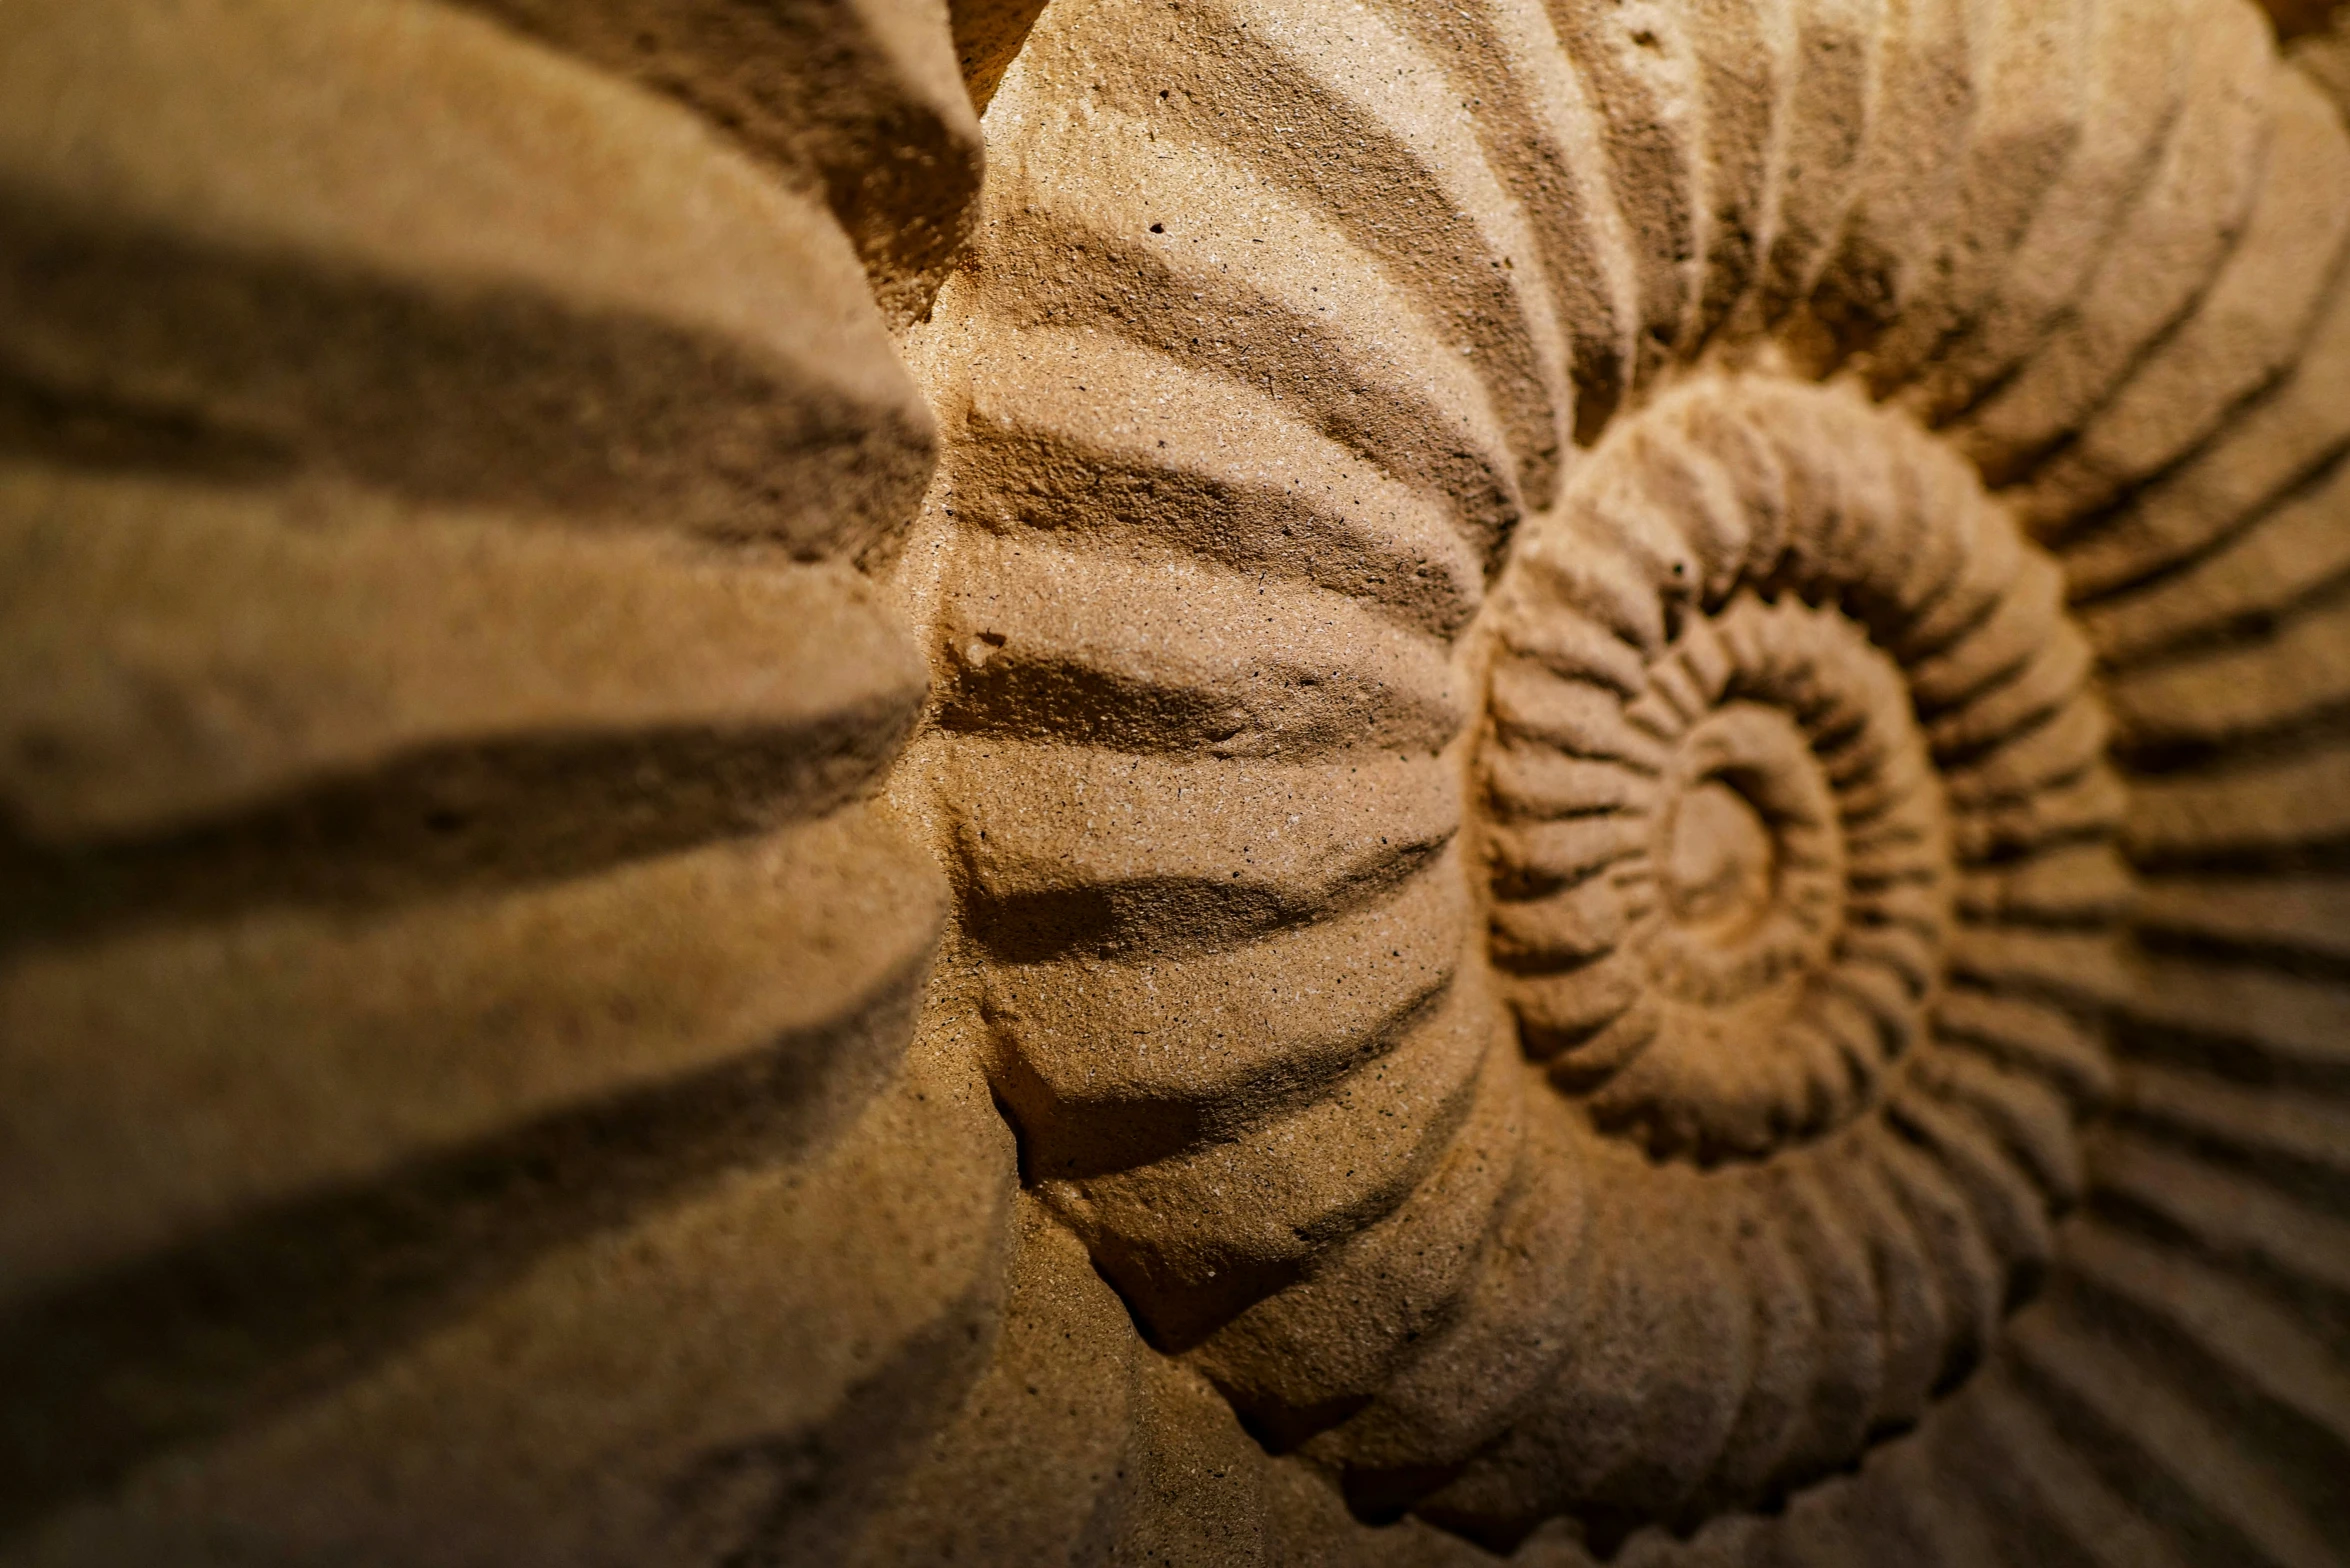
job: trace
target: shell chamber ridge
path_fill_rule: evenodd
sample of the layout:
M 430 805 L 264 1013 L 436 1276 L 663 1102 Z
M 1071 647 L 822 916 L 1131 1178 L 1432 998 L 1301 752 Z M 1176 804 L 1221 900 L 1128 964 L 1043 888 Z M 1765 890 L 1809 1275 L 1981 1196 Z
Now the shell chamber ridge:
M 1688 1532 L 1848 1469 L 1891 1433 L 2042 1419 L 2021 1389 L 2067 1322 L 2079 1267 L 2129 1249 L 2079 1211 L 2109 1140 L 2146 1158 L 2203 1159 L 2142 1129 L 2135 1017 L 2169 981 L 2138 904 L 2203 908 L 2187 881 L 2227 833 L 2191 729 L 2174 584 L 2289 518 L 2284 498 L 2350 446 L 2350 420 L 2297 357 L 2349 332 L 2350 137 L 2240 0 L 1719 0 L 1703 5 L 1497 0 L 1451 5 L 1056 0 L 990 105 L 988 193 L 971 256 L 909 345 L 943 423 L 947 458 L 908 557 L 938 680 L 910 766 L 937 798 L 961 901 L 955 937 L 1030 1185 L 1080 1234 L 1156 1345 L 1205 1369 L 1265 1440 L 1328 1466 L 1366 1516 L 1407 1510 L 1500 1545 L 1563 1513 L 1601 1543 L 1653 1523 Z M 2265 555 L 2214 588 L 2249 615 L 2282 567 Z

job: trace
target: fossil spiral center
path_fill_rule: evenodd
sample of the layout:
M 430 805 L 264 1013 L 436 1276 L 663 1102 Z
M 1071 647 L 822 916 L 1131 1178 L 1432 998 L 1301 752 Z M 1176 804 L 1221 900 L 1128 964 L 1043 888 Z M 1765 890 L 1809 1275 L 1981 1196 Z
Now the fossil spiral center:
M 1877 1080 L 1918 1038 L 1940 973 L 1953 874 L 1942 787 L 1901 670 L 1865 627 L 1834 603 L 1744 589 L 1691 620 L 1627 683 L 1617 676 L 1556 677 L 1555 699 L 1585 720 L 1558 736 L 1571 761 L 1542 774 L 1495 755 L 1496 803 L 1503 807 L 1496 957 L 1519 973 L 1520 1021 L 1528 1047 L 1603 1127 L 1629 1134 L 1660 1156 L 1759 1156 L 1839 1126 L 1873 1101 Z
M 1715 775 L 1699 782 L 1674 807 L 1659 860 L 1668 907 L 1679 924 L 1730 942 L 1753 928 L 1766 913 L 1778 881 L 1778 855 L 1773 830 L 1742 781 Z
M 1798 724 L 1781 709 L 1737 699 L 1705 716 L 1679 741 L 1661 790 L 1651 853 L 1663 915 L 1646 942 L 1653 977 L 1675 1001 L 1721 1005 L 1752 996 L 1822 959 L 1838 925 L 1842 887 L 1841 833 L 1831 787 Z

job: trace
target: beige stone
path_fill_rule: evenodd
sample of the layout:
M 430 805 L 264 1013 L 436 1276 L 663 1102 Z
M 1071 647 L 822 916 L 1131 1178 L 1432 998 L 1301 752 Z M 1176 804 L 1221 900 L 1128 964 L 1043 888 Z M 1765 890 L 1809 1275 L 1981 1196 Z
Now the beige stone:
M 302 1336 L 245 1353 L 262 1366 L 221 1368 L 190 1323 L 173 1365 L 145 1344 L 109 1347 L 143 1357 L 82 1393 L 126 1403 L 156 1428 L 134 1435 L 160 1452 L 94 1501 L 61 1510 L 16 1540 L 12 1562 L 287 1561 L 616 1564 L 650 1561 L 835 1560 L 980 1367 L 997 1306 L 1009 1143 L 964 1055 L 949 1041 L 914 1052 L 905 1072 L 811 1150 L 796 1149 L 754 1092 L 703 1112 L 723 1141 L 680 1169 L 673 1137 L 616 1157 L 612 1129 L 551 1172 L 603 1184 L 572 1216 L 472 1228 L 498 1250 L 441 1279 L 388 1270 L 344 1305 L 360 1320 L 270 1325 Z M 117 1453 L 59 1456 L 20 1483 L 105 1482 L 124 1470 L 126 1434 L 70 1406 L 46 1413 L 56 1433 L 83 1424 Z M 137 1379 L 177 1372 L 181 1407 L 157 1410 Z M 903 1012 L 870 1023 L 876 1051 L 901 1044 Z M 252 1308 L 209 1329 L 216 1336 L 254 1320 Z
M 964 239 L 982 171 L 981 137 L 964 83 L 1016 49 L 1024 3 L 985 9 L 956 23 L 957 36 L 976 35 L 977 58 L 950 49 L 943 0 L 801 0 L 780 4 L 741 0 L 460 0 L 610 71 L 680 100 L 768 163 L 785 184 L 820 196 L 861 258 L 884 316 L 899 325 L 923 315 Z
M 19 0 L 0 8 L 0 1378 L 0 1563 L 1145 1565 L 2331 1564 L 2350 1540 L 2350 878 L 2350 147 L 2342 12 L 2248 0 L 851 0 Z
M 825 1449 L 912 1455 L 988 1343 L 1011 1175 L 1009 1138 L 950 1029 L 907 1060 L 945 907 L 945 878 L 877 793 L 925 698 L 917 646 L 854 561 L 889 553 L 929 472 L 933 429 L 846 240 L 818 202 L 681 110 L 471 16 L 422 4 L 12 7 L 0 24 L 0 273 L 7 296 L 0 733 L 6 933 L 0 969 L 6 1400 L 0 1507 L 11 1560 L 688 1561 L 795 1528 L 771 1517 Z
M 607 520 L 777 540 L 802 555 L 870 545 L 921 488 L 930 433 L 837 230 L 695 120 L 468 18 L 421 6 L 231 8 L 178 0 L 161 8 L 27 7 L 12 21 L 0 148 L 12 187 L 7 352 L 28 384 L 11 415 L 34 439 L 97 459 L 259 476 L 312 468 L 406 495 L 542 507 Z M 796 280 L 787 296 L 766 287 L 776 269 Z

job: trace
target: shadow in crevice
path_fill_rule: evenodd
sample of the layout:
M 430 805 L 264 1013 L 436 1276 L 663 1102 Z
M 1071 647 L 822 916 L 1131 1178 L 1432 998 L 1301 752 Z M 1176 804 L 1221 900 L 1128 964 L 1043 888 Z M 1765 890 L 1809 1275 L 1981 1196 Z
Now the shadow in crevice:
M 804 558 L 851 553 L 910 506 L 925 484 L 935 441 L 912 398 L 876 403 L 752 333 L 721 336 L 641 311 L 587 305 L 543 288 L 388 276 L 327 258 L 213 244 L 84 207 L 78 200 L 23 183 L 0 181 L 0 450 L 83 466 L 240 478 L 281 477 L 297 466 L 419 501 L 515 509 L 635 527 L 647 520 L 712 537 L 777 541 Z
M 1388 899 L 1425 872 L 1443 855 L 1452 838 L 1450 830 L 1430 839 L 1385 847 L 1325 872 L 1317 884 L 1287 886 L 1269 881 L 1220 881 L 1208 876 L 1137 877 L 1116 881 L 1029 888 L 997 894 L 977 890 L 968 896 L 968 928 L 996 962 L 1018 966 L 1076 958 L 1164 961 L 1229 951 L 1281 932 L 1348 915 Z
M 230 816 L 155 837 L 65 846 L 42 844 L 0 820 L 0 953 L 32 943 L 90 940 L 148 926 L 290 907 L 365 913 L 453 892 L 532 885 L 819 817 L 867 792 L 894 754 L 911 715 L 882 709 L 832 714 L 817 726 L 744 732 L 675 727 L 615 736 L 552 737 L 418 751 L 362 775 L 326 781 Z
M 548 1254 L 682 1198 L 730 1171 L 806 1157 L 827 1142 L 886 1081 L 909 1030 L 922 981 L 918 969 L 891 973 L 869 991 L 857 1012 L 691 1075 L 554 1114 L 360 1185 L 317 1193 L 249 1214 L 166 1252 L 91 1276 L 0 1314 L 0 1534 L 115 1481 L 157 1451 L 235 1432 L 379 1364 L 518 1279 Z
M 678 1560 L 727 1566 L 839 1562 L 887 1509 L 893 1484 L 917 1461 L 984 1368 L 993 1341 L 983 1331 L 990 1302 L 967 1297 L 952 1304 L 879 1367 L 845 1391 L 827 1418 L 795 1430 L 758 1435 L 707 1450 L 671 1479 L 665 1490 L 665 1536 L 679 1551 Z

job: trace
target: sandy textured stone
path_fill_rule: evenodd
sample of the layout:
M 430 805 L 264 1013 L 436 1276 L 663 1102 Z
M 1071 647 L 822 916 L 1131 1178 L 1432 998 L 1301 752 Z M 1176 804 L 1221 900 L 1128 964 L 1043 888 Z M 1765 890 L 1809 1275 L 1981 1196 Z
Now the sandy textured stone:
M 0 1562 L 1341 1565 L 2329 1564 L 2350 1540 L 2350 988 L 2349 159 L 2338 18 L 2245 0 L 1048 0 L 89 0 L 0 6 L 0 1221 Z
M 2289 51 L 2289 58 L 2350 114 L 2350 19 L 2340 7 L 2327 7 L 2331 12 L 2331 26 L 2307 28 Z
M 971 99 L 984 100 L 983 79 L 1019 41 L 1025 0 L 956 24 L 957 36 L 978 33 L 977 54 L 950 50 L 943 0 L 810 0 L 786 5 L 739 0 L 594 0 L 462 0 L 623 78 L 633 79 L 680 100 L 777 168 L 787 184 L 819 194 L 859 254 L 886 317 L 899 325 L 923 315 L 966 232 L 984 161 Z
M 2272 138 L 2248 227 L 2228 265 L 2213 280 L 2191 319 L 2176 329 L 2114 399 L 2031 482 L 2018 507 L 2031 527 L 2052 532 L 2074 518 L 2104 510 L 2145 479 L 2167 470 L 2221 427 L 2229 413 L 2280 375 L 2307 340 L 2314 316 L 2339 275 L 2350 226 L 2350 148 L 2337 107 L 2297 72 L 2281 71 L 2273 78 Z
M 1009 1180 L 1008 1140 L 957 1042 L 936 1038 L 851 1122 L 796 1162 L 764 1127 L 712 1169 L 611 1196 L 589 1220 L 515 1238 L 418 1302 L 390 1323 L 340 1325 L 281 1367 L 259 1397 L 189 1413 L 177 1437 L 210 1440 L 141 1465 L 108 1501 L 64 1510 L 8 1552 L 12 1563 L 332 1559 L 345 1562 L 602 1563 L 835 1560 L 981 1366 L 996 1308 Z M 883 1023 L 880 1046 L 903 1033 L 903 1017 Z
M 1509 221 L 1412 96 L 1361 73 L 1470 80 L 1506 123 L 1538 74 L 1500 20 L 1393 31 L 1382 7 L 1303 24 L 1276 6 L 1158 16 L 1080 3 L 1046 10 L 988 111 L 997 186 L 970 267 L 911 346 L 947 422 L 948 462 L 901 579 L 950 696 L 932 780 L 959 847 L 964 906 L 990 972 L 996 1079 L 1052 1194 L 1162 1341 L 1188 1344 L 1202 1310 L 1232 1314 L 1196 1356 L 1277 1443 L 1304 1442 L 1369 1513 L 1409 1506 L 1496 1547 L 1535 1536 L 1677 1561 L 1666 1537 L 1849 1462 L 1878 1434 L 1964 1406 L 1967 1370 L 2003 1356 L 2003 1320 L 2064 1257 L 2060 1219 L 2097 1180 L 2072 1123 L 2121 1077 L 2098 1044 L 2105 1008 L 2148 976 L 2116 962 L 2133 848 L 2167 808 L 2122 821 L 2138 739 L 2113 756 L 2096 655 L 2104 611 L 2068 620 L 2065 560 L 2024 543 L 2228 452 L 2239 471 L 2322 460 L 2322 367 L 2302 324 L 2331 320 L 2341 204 L 2286 195 L 2331 187 L 2349 140 L 2244 8 L 1974 7 L 1546 9 L 1602 160 L 1556 158 L 1608 182 L 1647 340 L 1631 384 L 1709 339 L 1749 375 L 1704 374 L 1604 421 L 1624 382 L 1603 353 L 1554 357 L 1536 266 L 1573 265 L 1571 245 L 1494 247 Z M 1419 1195 L 1321 1237 L 1268 1172 L 1297 1157 L 1288 1114 L 1252 1119 L 1256 1096 L 1318 1092 L 1342 1034 L 1274 1019 L 1225 1044 L 1234 992 L 1322 974 L 1354 942 L 1370 977 L 1407 952 L 1331 888 L 1326 846 L 1419 813 L 1417 747 L 1447 755 L 1486 915 L 1455 928 L 1497 968 L 1536 1068 L 1525 1123 L 1480 1112 L 1461 1126 L 1485 1158 L 1430 1166 Z M 1399 730 L 1385 637 L 1341 628 L 1393 588 L 1254 541 L 1255 506 L 1385 520 L 1433 510 L 1468 540 L 1515 534 L 1474 620 L 1430 623 L 1496 719 L 1482 755 Z M 1913 1491 L 1950 1561 L 1992 1560 L 2016 1537 L 1975 1503 L 1998 1463 L 1959 1437 L 1893 1453 L 1790 1533 L 1832 1561 L 1902 1536 Z M 2126 736 L 2150 703 L 2239 730 L 2318 722 L 2340 654 L 2316 609 L 2303 629 L 2111 687 Z M 2330 533 L 2316 502 L 2210 594 L 2330 593 Z M 1578 378 L 1562 506 L 1527 455 L 1524 366 Z M 1327 1138 L 1358 1171 L 1414 1155 L 1416 1128 L 1364 1118 Z M 1950 435 L 1802 381 L 1845 360 Z M 1387 741 L 1398 764 L 1307 791 L 1333 749 Z M 1776 1531 L 1752 1520 L 1697 1539 L 1695 1561 L 1771 1553 Z M 1391 1012 L 1350 1002 L 1322 1017 L 1384 1053 Z M 1253 441 L 1194 423 L 1219 381 Z M 2229 530 L 2274 493 L 2204 489 Z M 1506 258 L 1516 288 L 1466 304 L 1478 266 Z M 2179 995 L 2279 997 L 2169 970 Z M 1421 235 L 1448 223 L 1458 281 L 1434 272 Z M 1479 145 L 1507 196 L 1524 152 Z M 1366 158 L 1320 152 L 1352 113 Z M 2081 528 L 2082 572 L 2124 535 Z M 2273 838 L 2320 835 L 2317 797 Z M 1301 794 L 1281 851 L 1252 848 Z M 1268 1224 L 1309 1244 L 1275 1269 Z M 1368 209 L 1351 163 L 1399 195 Z
M 875 1511 L 864 1538 L 843 1561 L 879 1564 L 1032 1562 L 1059 1565 L 1103 1561 L 1129 1496 L 1140 1348 L 1118 1296 L 1094 1272 L 1082 1244 L 1040 1204 L 1023 1198 L 1018 1201 L 1016 1251 L 1008 1263 L 1000 1332 L 983 1373 L 886 1509 Z
M 847 1538 L 792 1503 L 813 1472 L 853 1524 L 980 1368 L 998 1295 L 1013 1151 L 967 1050 L 947 1027 L 907 1061 L 947 906 L 942 869 L 875 794 L 924 703 L 925 670 L 905 627 L 854 563 L 888 554 L 930 469 L 931 426 L 848 243 L 824 207 L 681 110 L 462 12 L 411 4 L 187 4 L 12 7 L 0 24 L 0 283 L 7 296 L 0 544 L 0 1079 L 5 1079 L 0 1553 L 13 1561 L 693 1561 Z M 923 186 L 951 228 L 964 198 Z
M 2263 0 L 2263 6 L 2269 13 L 2282 39 L 2297 40 L 2307 35 L 2325 32 L 2331 23 L 2338 21 L 2341 8 L 2337 0 Z
M 932 872 L 884 819 L 853 810 L 798 832 L 649 859 L 581 882 L 433 902 L 364 920 L 262 914 L 194 930 L 137 935 L 19 958 L 0 985 L 0 1012 L 9 1038 L 5 1180 L 23 1196 L 1 1238 L 11 1298 L 194 1234 L 247 1206 L 281 1202 L 422 1164 L 503 1130 L 628 1103 L 668 1082 L 736 1076 L 771 1086 L 778 1112 L 824 1126 L 823 1102 L 874 1076 L 875 1010 L 906 1013 L 919 991 L 940 905 Z
M 646 536 L 566 537 L 507 518 L 451 515 L 331 491 L 193 492 L 149 480 L 95 480 L 21 468 L 0 477 L 10 634 L 6 650 L 6 795 L 19 822 L 48 842 L 149 834 L 314 795 L 370 773 L 496 771 L 500 753 L 545 755 L 539 774 L 604 775 L 604 793 L 662 796 L 653 775 L 669 774 L 671 791 L 738 795 L 743 818 L 779 820 L 818 811 L 872 779 L 911 724 L 923 697 L 923 671 L 865 581 L 841 565 L 749 567 Z M 547 782 L 532 779 L 543 798 L 527 804 L 475 798 L 471 809 L 546 810 Z M 754 780 L 724 752 L 765 752 L 768 776 Z M 232 628 L 218 626 L 221 605 L 240 607 Z
M 10 188 L 5 288 L 11 424 L 62 452 L 249 474 L 315 467 L 418 497 L 536 506 L 615 521 L 778 540 L 803 555 L 870 546 L 907 507 L 926 477 L 930 422 L 893 358 L 851 252 L 811 200 L 783 188 L 692 118 L 470 19 L 417 3 L 328 8 L 173 1 L 165 6 L 23 6 L 12 12 L 0 114 L 0 163 Z

